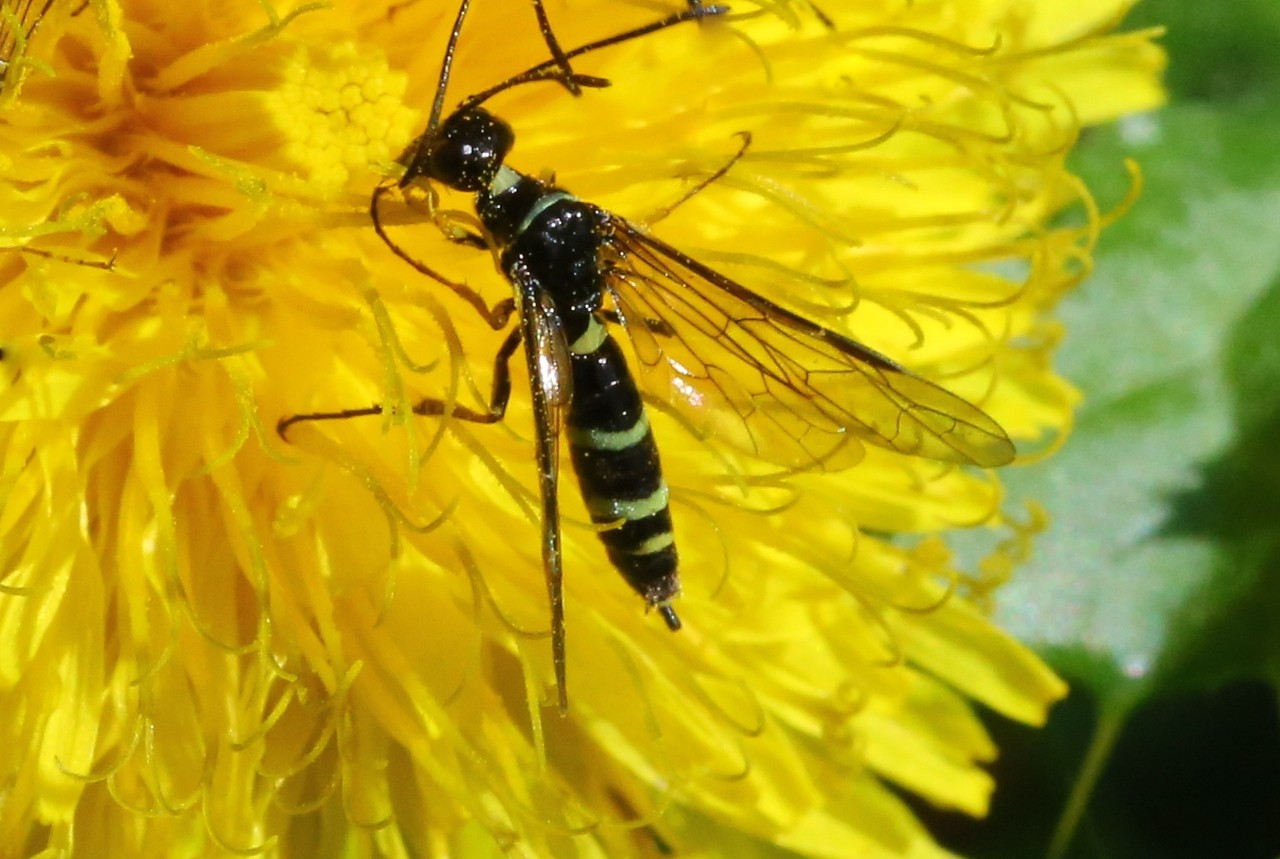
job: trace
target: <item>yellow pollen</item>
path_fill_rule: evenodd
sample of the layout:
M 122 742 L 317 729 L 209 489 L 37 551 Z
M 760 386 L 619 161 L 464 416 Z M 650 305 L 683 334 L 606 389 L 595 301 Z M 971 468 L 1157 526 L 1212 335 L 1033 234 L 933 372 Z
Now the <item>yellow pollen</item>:
M 360 50 L 352 43 L 342 43 L 327 49 L 312 47 L 298 49 L 287 62 L 282 87 L 269 99 L 270 111 L 287 138 L 285 153 L 302 168 L 307 180 L 320 186 L 316 191 L 337 193 L 353 176 L 358 176 L 371 165 L 392 160 L 409 140 L 420 121 L 417 112 L 403 105 L 406 77 L 391 70 L 383 54 Z

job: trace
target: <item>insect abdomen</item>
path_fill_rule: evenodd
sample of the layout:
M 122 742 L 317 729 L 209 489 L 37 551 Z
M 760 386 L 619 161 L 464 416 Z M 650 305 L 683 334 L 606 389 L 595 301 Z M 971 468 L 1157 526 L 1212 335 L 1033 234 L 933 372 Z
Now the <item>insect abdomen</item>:
M 643 403 L 621 351 L 601 320 L 592 316 L 586 331 L 569 347 L 573 368 L 573 396 L 566 422 L 568 446 L 585 502 L 594 523 L 614 526 L 601 531 L 599 535 L 614 566 L 650 606 L 661 607 L 679 591 L 678 564 L 668 500 L 656 443 L 650 430 Z

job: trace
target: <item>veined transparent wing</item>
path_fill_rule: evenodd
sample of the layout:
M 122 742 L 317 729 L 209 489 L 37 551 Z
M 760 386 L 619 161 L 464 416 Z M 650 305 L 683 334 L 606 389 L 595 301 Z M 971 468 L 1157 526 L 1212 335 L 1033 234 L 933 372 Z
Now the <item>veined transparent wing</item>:
M 550 601 L 553 663 L 561 713 L 568 708 L 566 673 L 566 637 L 563 592 L 563 564 L 558 491 L 559 442 L 564 408 L 572 396 L 572 372 L 568 350 L 558 316 L 545 290 L 520 267 L 507 272 L 515 288 L 518 299 L 521 338 L 529 373 L 542 523 L 542 558 Z
M 865 443 L 937 461 L 992 467 L 1010 463 L 1016 450 L 1003 429 L 980 408 L 911 372 L 877 352 L 774 303 L 642 231 L 619 216 L 606 215 L 610 229 L 605 259 L 611 296 L 635 346 L 640 365 L 638 374 L 648 391 L 680 411 L 698 429 L 767 461 L 790 467 L 839 470 L 861 459 Z

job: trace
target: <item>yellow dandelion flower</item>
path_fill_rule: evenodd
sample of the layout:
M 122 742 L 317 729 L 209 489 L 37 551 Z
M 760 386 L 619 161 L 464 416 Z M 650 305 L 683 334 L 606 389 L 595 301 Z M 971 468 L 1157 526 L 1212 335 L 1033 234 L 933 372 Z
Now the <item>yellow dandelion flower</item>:
M 650 415 L 664 457 L 681 553 L 683 631 L 671 635 L 610 567 L 578 493 L 562 491 L 570 711 L 557 715 L 527 379 L 516 361 L 513 399 L 503 422 L 486 426 L 411 414 L 424 396 L 482 409 L 503 332 L 393 254 L 371 227 L 368 196 L 427 120 L 454 3 L 55 0 L 4 6 L 0 103 L 0 368 L 0 854 L 516 856 L 747 855 L 768 845 L 813 856 L 942 856 L 890 786 L 978 814 L 992 787 L 980 765 L 994 754 L 969 701 L 1033 723 L 1064 689 L 1042 664 L 992 625 L 937 531 L 1000 523 L 1001 487 L 991 474 L 869 447 L 846 469 L 785 471 L 723 443 L 723 414 L 698 422 L 656 397 Z M 1158 104 L 1160 54 L 1146 34 L 1108 35 L 1128 2 L 823 2 L 736 5 L 729 19 L 685 24 L 573 59 L 573 72 L 609 80 L 575 98 L 553 81 L 514 88 L 486 104 L 517 130 L 511 164 L 555 181 L 757 291 L 906 364 L 990 413 L 1029 452 L 1066 430 L 1074 393 L 1047 368 L 1055 331 L 1044 312 L 1085 273 L 1100 219 L 1063 163 L 1082 125 Z M 485 250 L 448 239 L 476 227 L 467 195 L 386 197 L 381 220 L 404 252 L 496 303 L 512 293 Z M 476 0 L 457 50 L 447 106 L 546 60 L 549 48 L 529 3 Z M 553 1 L 547 9 L 556 42 L 568 49 L 653 21 L 672 10 L 614 0 Z M 384 416 L 296 425 L 285 440 L 274 429 L 282 417 L 374 404 Z M 1053 216 L 1072 205 L 1087 215 L 1082 226 L 1057 226 Z M 1022 547 L 993 551 L 996 572 Z

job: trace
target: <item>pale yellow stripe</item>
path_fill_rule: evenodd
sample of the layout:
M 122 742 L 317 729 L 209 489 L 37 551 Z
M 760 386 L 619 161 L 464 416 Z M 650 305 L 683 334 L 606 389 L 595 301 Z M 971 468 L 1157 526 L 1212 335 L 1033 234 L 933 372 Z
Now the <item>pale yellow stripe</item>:
M 646 540 L 638 546 L 631 549 L 627 550 L 627 554 L 638 556 L 657 553 L 674 545 L 674 535 L 670 530 L 662 534 L 656 535 Z
M 669 491 L 665 484 L 647 498 L 633 500 L 597 498 L 588 499 L 588 508 L 594 517 L 598 519 L 621 520 L 627 521 L 641 519 L 659 513 L 668 506 Z
M 644 439 L 650 429 L 646 414 L 642 412 L 640 417 L 632 427 L 626 430 L 618 431 L 574 427 L 569 430 L 570 441 L 578 446 L 603 451 L 621 451 L 632 447 Z
M 579 355 L 590 355 L 600 348 L 608 337 L 607 327 L 591 316 L 587 329 L 569 347 L 570 354 Z
M 549 207 L 562 200 L 573 200 L 572 196 L 564 192 L 554 192 L 545 195 L 535 202 L 516 230 L 516 236 L 522 235 L 535 219 Z

